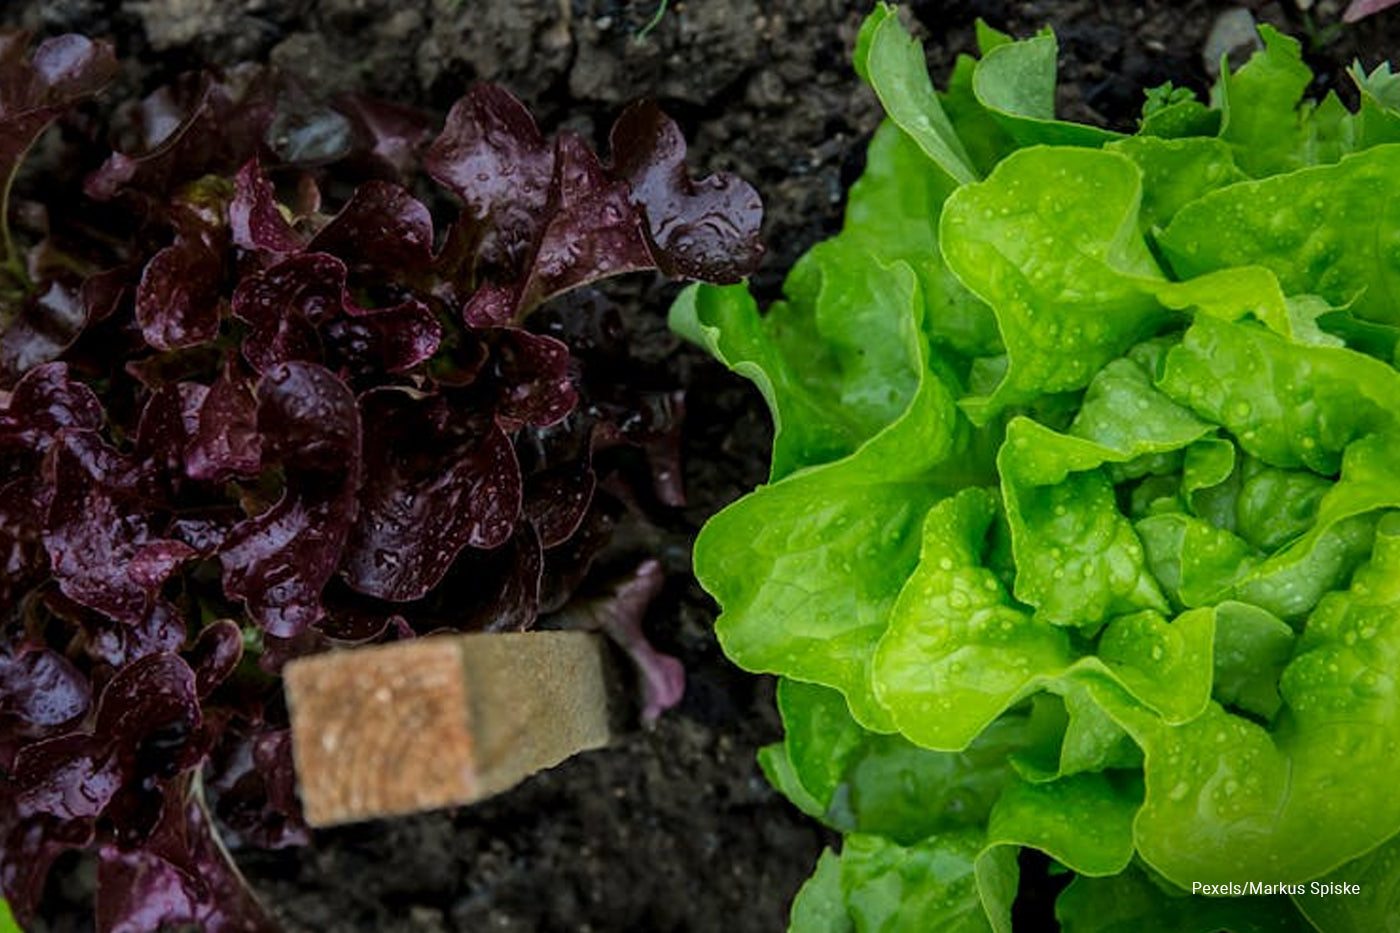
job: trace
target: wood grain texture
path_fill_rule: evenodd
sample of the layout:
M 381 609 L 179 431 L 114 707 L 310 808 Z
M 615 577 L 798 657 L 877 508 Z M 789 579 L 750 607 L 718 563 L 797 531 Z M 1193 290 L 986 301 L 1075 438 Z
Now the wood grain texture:
M 538 770 L 555 765 L 576 752 L 607 744 L 611 712 L 608 664 L 600 636 L 578 632 L 535 632 L 433 637 L 375 647 L 334 652 L 292 662 L 285 671 L 296 767 L 305 816 L 312 826 L 325 826 L 472 802 L 507 789 Z

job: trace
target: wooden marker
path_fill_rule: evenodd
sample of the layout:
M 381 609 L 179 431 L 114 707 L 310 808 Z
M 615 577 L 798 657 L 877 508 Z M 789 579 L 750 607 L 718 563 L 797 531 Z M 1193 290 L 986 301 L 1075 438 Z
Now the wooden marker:
M 360 649 L 337 651 L 293 661 L 284 671 L 296 769 L 305 816 L 312 826 L 326 826 L 473 802 L 511 787 L 534 772 L 552 766 L 578 752 L 606 745 L 610 734 L 609 684 L 614 682 L 601 636 L 589 632 L 544 631 L 540 632 L 435 636 Z

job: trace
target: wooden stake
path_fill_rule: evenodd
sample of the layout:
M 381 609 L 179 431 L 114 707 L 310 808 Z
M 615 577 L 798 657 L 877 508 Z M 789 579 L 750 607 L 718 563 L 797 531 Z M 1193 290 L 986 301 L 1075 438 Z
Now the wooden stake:
M 551 767 L 579 751 L 606 745 L 610 733 L 609 672 L 602 638 L 590 632 L 545 632 L 436 636 L 368 648 L 333 652 L 291 662 L 284 671 L 292 727 L 293 749 L 305 816 L 312 826 L 324 826 L 473 802 L 506 789 L 540 769 Z

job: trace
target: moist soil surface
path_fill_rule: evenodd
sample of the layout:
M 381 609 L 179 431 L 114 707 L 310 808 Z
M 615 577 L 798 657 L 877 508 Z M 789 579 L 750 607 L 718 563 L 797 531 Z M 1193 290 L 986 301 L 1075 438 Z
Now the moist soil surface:
M 648 730 L 635 723 L 606 750 L 582 755 L 476 807 L 317 832 L 310 847 L 277 852 L 237 851 L 238 863 L 277 918 L 289 931 L 539 931 L 723 931 L 729 933 L 784 930 L 789 901 L 831 837 L 771 791 L 755 763 L 755 750 L 781 736 L 769 681 L 740 672 L 724 659 L 711 632 L 716 609 L 688 573 L 690 545 L 704 519 L 764 479 L 771 428 L 757 391 L 667 333 L 663 316 L 676 287 L 644 279 L 615 285 L 635 355 L 686 394 L 685 458 L 688 505 L 625 535 L 620 546 L 661 557 L 671 576 L 646 621 L 655 644 L 683 659 L 690 680 L 685 700 Z M 547 132 L 566 125 L 599 142 L 625 101 L 652 95 L 686 130 L 695 171 L 735 170 L 759 188 L 767 205 L 767 257 L 752 282 L 765 301 L 778 296 L 784 272 L 805 249 L 839 229 L 844 190 L 862 169 L 864 146 L 879 119 L 878 104 L 850 70 L 850 51 L 867 6 L 838 0 L 672 0 L 653 25 L 654 4 L 611 0 L 43 0 L 6 0 L 0 24 L 48 34 L 76 31 L 113 40 L 127 68 L 111 96 L 131 100 L 187 69 L 251 60 L 276 62 L 328 94 L 357 90 L 442 114 L 473 80 L 501 82 L 530 106 Z M 1061 113 L 1075 119 L 1130 129 L 1144 90 L 1168 80 L 1203 91 L 1210 81 L 1202 54 L 1211 25 L 1234 4 L 1204 0 L 912 0 L 903 13 L 925 40 L 931 68 L 941 84 L 958 53 L 972 50 L 976 18 L 1019 36 L 1052 25 L 1061 41 Z M 1254 16 L 1302 37 L 1321 90 L 1345 90 L 1344 66 L 1357 56 L 1369 66 L 1392 55 L 1400 35 L 1400 12 L 1340 31 L 1338 1 L 1317 0 L 1306 13 L 1290 2 L 1245 5 Z M 91 929 L 88 871 L 68 862 L 45 917 L 50 931 Z M 1051 929 L 1052 885 L 1017 903 L 1018 929 Z

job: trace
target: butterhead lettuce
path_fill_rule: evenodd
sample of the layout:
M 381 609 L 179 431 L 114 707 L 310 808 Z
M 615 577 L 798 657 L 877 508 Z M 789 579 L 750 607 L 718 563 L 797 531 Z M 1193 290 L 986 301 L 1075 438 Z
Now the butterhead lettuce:
M 1302 100 L 1311 77 L 1294 41 L 1264 27 L 1265 49 L 1215 87 L 1208 104 L 1169 86 L 1149 93 L 1138 133 L 1128 136 L 1055 119 L 1053 34 L 1018 41 L 981 27 L 982 58 L 964 57 L 940 93 L 892 7 L 880 6 L 860 34 L 855 63 L 889 114 L 871 142 L 867 170 L 850 192 L 845 229 L 798 262 L 777 305 L 762 314 L 744 286 L 692 286 L 672 308 L 672 325 L 761 388 L 777 427 L 770 482 L 716 515 L 695 544 L 695 572 L 723 609 L 716 626 L 725 651 L 745 669 L 777 674 L 786 738 L 760 755 L 766 775 L 799 807 L 845 834 L 841 850 L 825 853 L 791 913 L 796 931 L 1011 931 L 1021 849 L 1037 849 L 1073 876 L 1055 905 L 1062 928 L 1073 933 L 1388 930 L 1400 906 L 1400 515 L 1400 97 L 1388 68 L 1355 74 L 1362 108 Z M 1340 883 L 1362 885 L 1353 897 L 1323 896 Z

